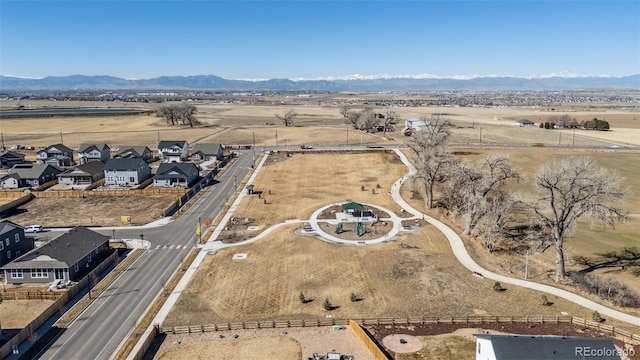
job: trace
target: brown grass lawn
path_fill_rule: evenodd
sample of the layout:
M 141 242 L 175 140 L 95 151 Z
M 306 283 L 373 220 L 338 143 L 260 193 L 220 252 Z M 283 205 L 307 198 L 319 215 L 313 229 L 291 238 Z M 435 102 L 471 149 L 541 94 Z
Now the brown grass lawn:
M 162 211 L 177 199 L 173 196 L 159 196 L 116 197 L 103 197 L 94 196 L 83 198 L 68 197 L 62 198 L 37 198 L 20 206 L 12 212 L 3 214 L 2 218 L 24 226 L 34 223 L 40 224 L 46 227 L 64 227 L 81 225 L 92 226 L 121 226 L 121 216 L 131 216 L 132 224 L 137 225 L 148 223 L 161 217 Z
M 400 353 L 396 354 L 396 360 L 419 360 L 423 359 L 434 360 L 465 359 L 475 359 L 476 342 L 474 338 L 465 337 L 451 334 L 445 334 L 433 336 L 418 336 L 424 347 L 419 351 L 414 353 L 404 354 Z
M 430 226 L 424 227 L 419 234 L 404 236 L 395 242 L 368 247 L 354 247 L 325 243 L 314 238 L 294 235 L 297 226 L 290 225 L 250 245 L 222 250 L 205 260 L 183 296 L 179 300 L 164 325 L 168 326 L 244 320 L 322 317 L 329 315 L 337 317 L 416 316 L 426 315 L 457 316 L 480 314 L 503 315 L 558 315 L 562 310 L 576 316 L 589 318 L 591 311 L 549 295 L 554 306 L 540 306 L 541 293 L 515 287 L 501 293 L 492 291 L 493 281 L 475 278 L 452 257 L 449 244 L 441 233 Z M 387 193 L 372 195 L 370 191 L 360 192 L 360 183 L 365 182 L 368 189 L 379 181 L 384 188 L 403 171 L 401 165 L 389 159 L 390 155 L 316 155 L 304 154 L 265 167 L 256 179 L 259 190 L 272 189 L 272 196 L 265 195 L 272 204 L 264 205 L 255 197 L 245 199 L 236 214 L 256 218 L 261 225 L 277 223 L 290 218 L 306 218 L 317 207 L 349 197 L 355 200 L 393 207 Z M 356 168 L 357 158 L 376 156 L 385 161 L 369 161 L 369 166 L 362 167 L 362 173 L 339 182 L 348 168 Z M 326 297 L 338 308 L 331 311 L 323 310 L 322 303 Z M 312 301 L 303 305 L 297 298 L 301 290 Z M 234 253 L 248 253 L 247 260 L 232 260 Z M 362 301 L 350 302 L 350 292 L 362 297 Z M 410 198 L 410 187 L 406 182 L 403 191 L 405 198 Z M 403 241 L 418 248 L 401 248 Z M 310 196 L 297 196 L 306 190 Z M 367 176 L 379 176 L 366 182 Z M 295 170 L 295 176 L 286 175 Z
M 0 303 L 0 314 L 1 324 L 3 329 L 21 329 L 27 325 L 48 307 L 53 303 L 53 301 L 47 300 L 8 300 Z
M 254 183 L 256 190 L 261 190 L 268 203 L 265 205 L 263 199 L 253 196 L 245 197 L 239 205 L 234 215 L 240 217 L 248 217 L 256 220 L 254 225 L 260 226 L 262 231 L 267 226 L 282 222 L 287 219 L 308 219 L 314 210 L 332 203 L 343 202 L 348 199 L 358 202 L 375 204 L 396 211 L 400 209 L 388 194 L 391 184 L 406 172 L 406 168 L 394 153 L 380 153 L 346 155 L 342 154 L 296 154 L 282 161 L 268 162 L 277 158 L 269 156 L 266 166 L 261 170 Z M 378 184 L 382 187 L 374 195 L 371 191 Z M 366 191 L 360 190 L 363 184 Z

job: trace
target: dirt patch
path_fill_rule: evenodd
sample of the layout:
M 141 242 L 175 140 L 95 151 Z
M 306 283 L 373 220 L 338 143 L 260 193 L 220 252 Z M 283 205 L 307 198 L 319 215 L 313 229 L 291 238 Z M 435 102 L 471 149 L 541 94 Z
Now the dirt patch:
M 89 226 L 122 226 L 121 216 L 131 216 L 131 225 L 139 225 L 147 223 L 162 217 L 162 212 L 173 202 L 177 199 L 173 196 L 154 196 L 119 196 L 113 197 L 93 196 L 82 198 L 71 197 L 55 198 L 37 198 L 10 211 L 3 214 L 2 218 L 24 226 L 37 222 L 45 227 L 64 227 L 84 225 Z M 64 209 L 64 216 L 60 216 L 60 209 Z
M 155 350 L 145 355 L 144 360 L 161 359 L 186 359 L 272 359 L 293 360 L 306 359 L 315 353 L 326 354 L 333 350 L 342 354 L 353 355 L 356 360 L 371 360 L 375 359 L 371 353 L 357 336 L 350 329 L 334 330 L 330 327 L 319 327 L 317 328 L 297 328 L 220 331 L 216 332 L 184 335 L 169 335 L 163 339 L 159 339 L 151 348 Z
M 382 342 L 385 348 L 396 353 L 413 353 L 419 351 L 423 347 L 422 343 L 419 338 L 411 335 L 403 334 L 392 334 L 383 338 Z

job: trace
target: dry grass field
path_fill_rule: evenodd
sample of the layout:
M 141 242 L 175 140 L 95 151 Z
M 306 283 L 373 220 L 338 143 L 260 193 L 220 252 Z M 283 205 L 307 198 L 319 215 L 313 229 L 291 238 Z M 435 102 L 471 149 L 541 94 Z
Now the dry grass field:
M 538 149 L 453 149 L 461 160 L 477 161 L 489 155 L 504 154 L 509 156 L 513 165 L 517 168 L 525 178 L 520 183 L 513 185 L 523 198 L 532 198 L 534 175 L 538 168 L 546 161 L 572 155 L 585 155 L 593 157 L 599 165 L 617 172 L 624 178 L 624 185 L 630 189 L 630 196 L 621 206 L 631 214 L 629 223 L 617 225 L 613 228 L 607 228 L 584 219 L 579 222 L 575 232 L 565 240 L 565 252 L 568 270 L 578 270 L 583 268 L 572 260 L 579 256 L 591 257 L 599 253 L 612 250 L 620 250 L 626 247 L 640 247 L 640 221 L 637 210 L 640 205 L 640 184 L 637 180 L 640 176 L 640 164 L 635 153 L 626 153 L 601 151 L 585 152 Z M 524 256 L 501 253 L 489 255 L 476 239 L 463 236 L 476 260 L 485 266 L 510 276 L 523 276 L 525 264 Z M 550 278 L 555 268 L 555 250 L 551 248 L 543 253 L 537 253 L 529 258 L 530 276 L 535 281 L 551 282 Z M 403 197 L 414 207 L 446 222 L 461 234 L 463 225 L 459 220 L 444 216 L 436 211 L 426 211 L 423 200 L 411 200 L 411 190 L 420 188 L 410 183 L 406 183 L 402 190 Z M 594 272 L 606 276 L 612 276 L 623 281 L 640 294 L 640 281 L 629 270 L 623 271 L 618 267 L 602 269 Z
M 246 246 L 224 249 L 207 258 L 167 319 L 165 326 L 245 320 L 321 317 L 328 315 L 336 317 L 416 316 L 427 315 L 450 316 L 479 315 L 556 315 L 563 311 L 588 319 L 591 311 L 550 295 L 553 306 L 540 306 L 541 293 L 510 286 L 506 292 L 497 293 L 492 290 L 493 281 L 475 277 L 452 258 L 448 242 L 441 233 L 428 225 L 417 234 L 405 235 L 396 241 L 371 247 L 354 247 L 326 243 L 312 237 L 294 235 L 297 226 L 291 225 Z M 306 218 L 316 207 L 348 197 L 359 202 L 358 194 L 366 196 L 363 201 L 393 208 L 387 193 L 374 195 L 360 190 L 362 180 L 333 183 L 329 179 L 342 176 L 343 168 L 335 166 L 341 156 L 350 159 L 360 156 L 378 156 L 384 159 L 391 155 L 338 155 L 304 154 L 266 166 L 256 179 L 258 189 L 271 188 L 273 204 L 252 203 L 257 197 L 246 198 L 236 214 L 257 218 L 259 224 L 272 224 L 291 218 Z M 390 160 L 372 162 L 361 171 L 378 174 L 382 188 L 404 173 L 400 164 Z M 330 311 L 323 310 L 322 303 L 326 297 L 336 308 Z M 246 260 L 232 260 L 234 253 L 248 253 Z M 300 292 L 313 301 L 302 304 L 298 298 Z M 405 199 L 410 197 L 410 184 L 406 183 L 403 189 Z M 361 297 L 362 301 L 350 302 L 351 292 Z M 309 196 L 299 196 L 301 189 L 308 189 Z M 412 247 L 401 247 L 402 242 Z M 276 204 L 278 197 L 284 200 Z M 372 185 L 379 180 L 371 179 Z M 290 187 L 298 188 L 296 193 Z
M 4 213 L 2 218 L 24 226 L 31 224 L 35 222 L 46 227 L 65 227 L 81 225 L 90 226 L 121 226 L 121 216 L 131 216 L 131 224 L 140 225 L 156 220 L 162 216 L 162 212 L 177 199 L 173 196 L 153 196 L 121 197 L 102 197 L 94 196 L 83 198 L 68 197 L 62 198 L 37 198 L 9 212 Z
M 283 157 L 269 157 L 254 183 L 256 190 L 264 191 L 261 198 L 254 196 L 245 197 L 239 205 L 234 215 L 238 217 L 246 217 L 256 220 L 252 225 L 260 227 L 260 231 L 270 225 L 282 222 L 287 219 L 308 219 L 314 211 L 321 207 L 334 203 L 343 202 L 348 199 L 358 202 L 375 204 L 393 211 L 400 210 L 388 193 L 392 183 L 408 171 L 395 154 L 378 152 L 374 153 L 348 155 L 332 153 L 324 154 L 296 154 L 289 158 Z M 361 191 L 361 186 L 365 186 L 365 191 Z M 382 188 L 375 189 L 378 183 Z M 371 189 L 377 190 L 375 195 Z M 265 198 L 268 204 L 263 204 Z
M 428 336 L 418 336 L 424 347 L 419 352 L 404 354 L 400 353 L 396 354 L 396 360 L 438 360 L 461 359 L 475 359 L 476 344 L 475 339 L 471 337 L 447 334 L 442 335 Z
M 280 104 L 280 100 L 274 100 L 271 105 L 212 104 L 205 102 L 194 102 L 199 109 L 198 117 L 203 125 L 194 128 L 165 126 L 161 118 L 151 115 L 119 116 L 82 116 L 47 118 L 1 119 L 1 126 L 6 145 L 17 144 L 32 146 L 42 146 L 62 142 L 71 147 L 78 147 L 80 143 L 105 142 L 111 146 L 138 144 L 153 147 L 161 140 L 183 139 L 191 143 L 205 139 L 232 145 L 239 144 L 253 144 L 254 135 L 256 146 L 273 146 L 277 143 L 274 135 L 278 132 L 278 146 L 309 144 L 321 146 L 332 144 L 349 144 L 356 146 L 360 144 L 400 143 L 406 140 L 400 131 L 405 122 L 400 122 L 396 130 L 388 135 L 387 140 L 381 138 L 381 134 L 361 134 L 352 130 L 347 133 L 348 126 L 340 114 L 338 104 L 326 99 L 308 104 Z M 560 109 L 553 112 L 532 108 L 475 108 L 430 106 L 426 107 L 394 107 L 401 119 L 439 114 L 451 120 L 457 128 L 453 130 L 453 142 L 460 144 L 475 144 L 481 142 L 487 144 L 523 144 L 542 143 L 548 146 L 560 144 L 566 146 L 593 146 L 600 147 L 612 143 L 623 145 L 640 145 L 640 117 L 630 111 L 597 109 L 581 110 L 568 109 L 564 112 Z M 514 120 L 527 118 L 537 123 L 566 114 L 579 120 L 589 120 L 595 117 L 607 120 L 613 129 L 608 132 L 582 131 L 562 130 L 546 131 L 536 128 L 523 129 L 512 126 Z M 22 105 L 34 107 L 116 107 L 112 104 L 99 103 L 27 101 Z M 285 113 L 290 110 L 296 111 L 295 127 L 285 128 L 274 115 Z M 9 109 L 15 106 L 16 102 L 2 101 L 0 108 Z M 376 112 L 385 113 L 388 108 L 369 106 Z M 141 103 L 118 107 L 141 107 Z M 154 109 L 159 104 L 148 104 L 147 109 Z M 364 109 L 363 105 L 354 107 L 354 112 Z

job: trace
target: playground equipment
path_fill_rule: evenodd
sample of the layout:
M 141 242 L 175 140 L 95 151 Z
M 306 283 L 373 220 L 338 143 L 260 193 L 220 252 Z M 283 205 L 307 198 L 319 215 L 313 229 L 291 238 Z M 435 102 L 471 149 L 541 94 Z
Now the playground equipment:
M 335 233 L 338 234 L 342 233 L 343 231 L 343 224 L 341 223 L 339 223 L 336 228 Z

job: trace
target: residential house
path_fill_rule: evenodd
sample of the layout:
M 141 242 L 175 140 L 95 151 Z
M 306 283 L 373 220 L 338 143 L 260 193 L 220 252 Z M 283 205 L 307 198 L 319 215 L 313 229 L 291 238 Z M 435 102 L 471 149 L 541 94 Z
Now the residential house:
M 69 166 L 73 165 L 73 150 L 69 148 L 62 144 L 54 144 L 56 145 L 51 145 L 44 149 L 39 150 L 36 155 L 37 161 L 40 164 L 44 164 L 46 163 L 57 166 Z
M 56 179 L 56 177 L 62 170 L 55 166 L 48 164 L 17 164 L 12 167 L 4 176 L 0 177 L 0 183 L 4 189 L 12 189 L 24 187 L 28 187 L 33 188 Z
M 6 151 L 0 154 L 0 168 L 3 168 L 7 169 L 12 167 L 13 165 L 26 163 L 25 159 L 25 155 L 15 152 L 10 151 Z
M 4 265 L 26 253 L 34 248 L 34 243 L 32 238 L 26 238 L 24 231 L 24 228 L 10 221 L 5 220 L 0 222 L 0 266 Z
M 102 235 L 87 228 L 80 226 L 72 229 L 60 236 L 26 253 L 0 268 L 5 273 L 5 284 L 30 283 L 47 283 L 55 280 L 76 281 L 86 274 L 97 265 L 110 253 L 109 236 Z
M 158 146 L 158 151 L 159 155 L 163 162 L 167 162 L 169 163 L 174 162 L 178 163 L 188 159 L 189 153 L 189 144 L 185 141 L 161 141 Z
M 105 186 L 135 187 L 139 185 L 151 176 L 151 170 L 148 164 L 141 158 L 115 158 L 107 161 L 104 168 Z
M 110 147 L 106 144 L 81 144 L 78 153 L 78 157 L 80 165 L 84 164 L 89 162 L 98 161 L 106 162 L 110 157 Z
M 193 161 L 223 160 L 224 156 L 224 147 L 222 144 L 210 143 L 198 143 L 193 146 L 192 155 Z
M 476 360 L 500 360 L 504 359 L 515 360 L 533 359 L 540 360 L 583 359 L 617 360 L 621 359 L 621 351 L 617 351 L 611 339 L 558 336 L 520 335 L 498 334 L 475 334 L 476 340 Z
M 127 147 L 120 147 L 120 149 L 114 156 L 114 158 L 129 158 L 136 157 L 141 158 L 147 162 L 151 162 L 153 157 L 152 151 L 146 146 L 129 146 Z
M 91 161 L 81 165 L 68 169 L 57 175 L 58 179 L 58 183 L 70 186 L 87 186 L 103 178 L 104 178 L 104 171 L 105 163 L 101 161 Z
M 176 187 L 187 188 L 191 186 L 197 179 L 199 175 L 199 169 L 192 163 L 161 163 L 154 177 L 154 187 L 172 188 Z

